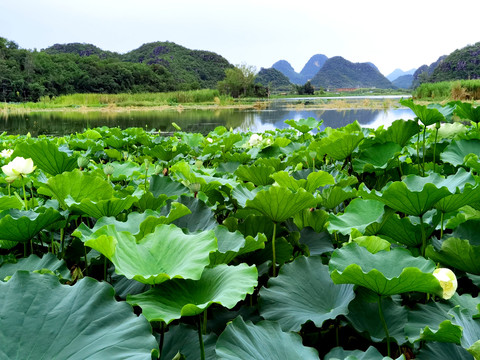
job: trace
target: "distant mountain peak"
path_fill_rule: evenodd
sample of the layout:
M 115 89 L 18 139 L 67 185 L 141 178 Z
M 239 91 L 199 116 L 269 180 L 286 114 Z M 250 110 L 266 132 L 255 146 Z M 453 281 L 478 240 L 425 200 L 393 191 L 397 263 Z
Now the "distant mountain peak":
M 305 78 L 305 82 L 308 80 L 312 79 L 320 69 L 321 69 L 328 57 L 322 54 L 316 54 L 311 57 L 305 65 L 301 71 L 300 74 L 301 75 Z

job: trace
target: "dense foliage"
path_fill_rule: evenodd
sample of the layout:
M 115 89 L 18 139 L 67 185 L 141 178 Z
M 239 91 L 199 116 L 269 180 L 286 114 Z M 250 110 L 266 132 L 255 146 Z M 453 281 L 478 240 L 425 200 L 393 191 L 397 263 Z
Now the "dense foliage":
M 160 344 L 161 359 L 178 359 L 182 353 L 188 359 L 382 359 L 385 355 L 401 359 L 480 359 L 479 279 L 480 165 L 480 112 L 470 104 L 458 102 L 446 105 L 420 106 L 409 100 L 402 102 L 416 113 L 416 121 L 397 120 L 388 128 L 362 129 L 357 122 L 339 129 L 323 128 L 315 119 L 287 120 L 291 128 L 260 133 L 233 133 L 220 126 L 207 135 L 179 132 L 168 138 L 140 129 L 97 128 L 59 138 L 0 135 L 3 175 L 0 179 L 0 319 L 0 345 L 5 359 L 52 358 L 56 356 L 75 359 L 88 354 L 110 359 L 149 359 L 157 356 Z M 454 113 L 467 124 L 450 122 Z
M 418 99 L 436 100 L 435 101 L 446 99 L 459 100 L 476 100 L 480 99 L 480 80 L 458 80 L 456 81 L 446 81 L 431 83 L 433 82 L 427 82 L 423 83 L 415 89 L 413 95 Z
M 264 86 L 268 87 L 271 93 L 286 92 L 292 92 L 292 84 L 286 76 L 276 69 L 272 68 L 264 69 L 266 68 L 261 68 L 255 78 L 255 83 L 264 85 Z
M 470 45 L 456 50 L 444 58 L 435 68 L 429 80 L 434 82 L 445 81 L 479 79 L 480 77 L 480 42 L 473 45 Z
M 339 56 L 335 57 L 329 58 L 315 76 L 311 79 L 311 83 L 316 87 L 322 87 L 327 89 L 350 88 L 379 88 L 386 89 L 393 88 L 391 82 L 387 79 L 377 70 L 370 64 L 366 63 L 353 63 Z
M 51 97 L 75 93 L 120 93 L 159 92 L 207 88 L 215 88 L 218 81 L 225 77 L 225 69 L 232 67 L 225 59 L 213 53 L 202 51 L 190 50 L 172 43 L 157 43 L 147 44 L 124 55 L 115 54 L 103 51 L 89 44 L 77 44 L 55 45 L 43 51 L 32 51 L 18 48 L 16 43 L 0 37 L 0 101 L 9 102 L 38 101 L 42 96 Z

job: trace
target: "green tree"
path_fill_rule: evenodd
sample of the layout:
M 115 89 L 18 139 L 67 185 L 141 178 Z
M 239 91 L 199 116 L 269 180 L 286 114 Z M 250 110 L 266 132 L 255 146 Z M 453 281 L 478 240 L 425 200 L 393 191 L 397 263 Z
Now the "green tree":
M 236 98 L 242 96 L 254 96 L 255 90 L 254 84 L 255 78 L 255 67 L 243 64 L 235 67 L 231 68 L 225 70 L 225 79 L 219 82 L 217 86 L 221 93 L 230 95 Z

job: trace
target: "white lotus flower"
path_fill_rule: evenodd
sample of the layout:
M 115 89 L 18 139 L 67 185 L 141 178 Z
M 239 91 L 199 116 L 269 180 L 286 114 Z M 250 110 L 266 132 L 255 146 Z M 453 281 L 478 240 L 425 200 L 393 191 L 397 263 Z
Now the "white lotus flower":
M 36 166 L 33 165 L 33 161 L 31 158 L 25 159 L 22 157 L 17 157 L 6 165 L 2 166 L 2 171 L 7 175 L 6 179 L 8 182 L 12 182 L 15 180 L 33 172 L 35 170 Z
M 252 134 L 248 142 L 251 147 L 259 145 L 262 141 L 263 139 L 261 135 L 256 134 Z
M 9 158 L 13 153 L 13 149 L 5 149 L 0 152 L 0 157 L 7 158 Z
M 209 143 L 213 143 L 213 139 L 209 137 L 206 139 Z
M 438 280 L 443 290 L 442 298 L 447 300 L 451 298 L 455 293 L 458 285 L 456 277 L 454 273 L 450 269 L 446 268 L 439 268 L 434 270 L 433 274 Z

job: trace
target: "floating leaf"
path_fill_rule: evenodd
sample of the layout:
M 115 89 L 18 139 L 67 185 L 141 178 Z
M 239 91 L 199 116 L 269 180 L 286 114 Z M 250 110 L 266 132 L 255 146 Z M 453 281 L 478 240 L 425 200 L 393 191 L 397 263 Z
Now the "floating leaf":
M 113 288 L 105 282 L 100 283 L 89 277 L 80 280 L 73 286 L 61 285 L 55 276 L 18 271 L 8 282 L 0 282 L 0 317 L 2 321 L 2 330 L 0 334 L 1 352 L 4 358 L 13 359 L 57 359 L 79 360 L 88 358 L 117 359 L 123 358 L 134 359 L 150 359 L 152 354 L 158 354 L 158 346 L 151 332 L 151 327 L 143 317 L 136 316 L 128 304 L 115 301 Z M 71 314 L 75 314 L 74 320 Z
M 234 307 L 237 303 L 245 298 L 246 294 L 252 294 L 257 283 L 258 272 L 254 265 L 250 267 L 243 263 L 237 266 L 219 265 L 212 268 L 206 268 L 198 280 L 174 279 L 156 286 L 143 294 L 128 296 L 126 301 L 132 305 L 141 306 L 143 315 L 150 321 L 163 321 L 169 323 L 184 316 L 192 316 L 200 314 L 214 303 L 220 304 L 230 309 Z
M 241 317 L 238 317 L 227 325 L 226 329 L 219 337 L 216 348 L 218 359 L 225 360 L 236 360 L 240 359 L 259 360 L 271 359 L 282 360 L 300 359 L 305 360 L 318 360 L 319 356 L 315 349 L 303 346 L 301 337 L 298 334 L 290 332 L 282 332 L 277 322 L 262 321 L 254 325 L 251 321 L 244 322 Z
M 300 257 L 293 262 L 283 266 L 278 276 L 268 281 L 268 287 L 260 289 L 260 313 L 266 320 L 278 321 L 284 331 L 299 331 L 302 325 L 308 321 L 312 321 L 319 329 L 325 320 L 334 319 L 339 315 L 344 315 L 348 313 L 348 305 L 355 296 L 352 285 L 335 285 L 330 278 L 327 266 L 323 265 L 321 257 Z M 299 283 L 298 278 L 304 279 Z

